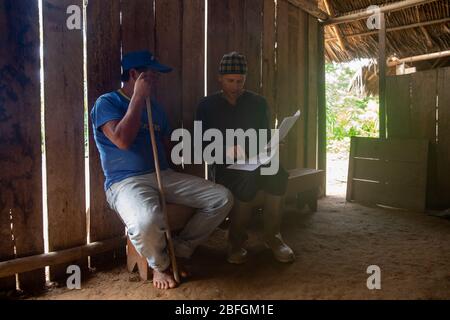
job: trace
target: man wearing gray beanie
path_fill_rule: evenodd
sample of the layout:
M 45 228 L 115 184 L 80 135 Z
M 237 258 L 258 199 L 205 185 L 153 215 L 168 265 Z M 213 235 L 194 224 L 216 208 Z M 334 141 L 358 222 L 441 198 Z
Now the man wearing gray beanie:
M 259 191 L 264 192 L 264 236 L 265 244 L 273 253 L 275 259 L 281 262 L 292 262 L 295 258 L 294 252 L 283 240 L 280 233 L 282 210 L 282 198 L 286 190 L 288 178 L 288 173 L 281 166 L 275 175 L 261 175 L 260 167 L 253 171 L 241 171 L 229 169 L 223 164 L 212 163 L 211 165 L 216 182 L 225 186 L 233 193 L 235 200 L 235 205 L 230 215 L 230 223 L 227 261 L 237 265 L 246 262 L 248 254 L 244 246 L 247 236 L 246 229 L 251 217 L 252 209 L 252 202 Z M 270 132 L 269 108 L 265 98 L 255 93 L 244 89 L 247 73 L 247 62 L 245 56 L 236 52 L 231 52 L 223 56 L 219 69 L 219 80 L 222 90 L 202 99 L 199 104 L 196 117 L 198 121 L 202 121 L 203 130 L 218 129 L 225 138 L 227 129 L 259 130 L 264 128 Z M 224 149 L 226 157 L 243 158 L 248 158 L 249 153 L 246 147 L 242 148 L 238 143 Z

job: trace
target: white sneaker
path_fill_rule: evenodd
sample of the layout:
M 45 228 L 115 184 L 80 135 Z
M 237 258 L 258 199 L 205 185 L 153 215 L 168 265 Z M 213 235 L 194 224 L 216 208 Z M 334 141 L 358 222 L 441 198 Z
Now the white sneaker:
M 270 242 L 266 241 L 265 244 L 267 248 L 271 249 L 272 252 L 276 260 L 280 262 L 285 263 L 293 262 L 295 259 L 295 255 L 292 249 L 282 240 L 281 236 L 275 236 Z
M 242 264 L 246 262 L 248 257 L 248 253 L 246 249 L 241 247 L 236 248 L 232 248 L 230 245 L 228 248 L 227 261 L 232 264 Z

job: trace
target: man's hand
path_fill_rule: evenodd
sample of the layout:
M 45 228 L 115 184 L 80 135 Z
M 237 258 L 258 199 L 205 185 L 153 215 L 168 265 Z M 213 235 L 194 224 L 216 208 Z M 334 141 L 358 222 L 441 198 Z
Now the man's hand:
M 232 146 L 227 149 L 226 152 L 226 157 L 230 159 L 237 160 L 245 160 L 246 157 L 245 152 L 240 145 L 235 145 L 237 146 Z
M 152 81 L 153 82 L 152 74 L 149 72 L 142 72 L 139 76 L 135 83 L 134 90 L 134 94 L 133 94 L 139 101 L 146 100 L 144 99 L 151 96 Z

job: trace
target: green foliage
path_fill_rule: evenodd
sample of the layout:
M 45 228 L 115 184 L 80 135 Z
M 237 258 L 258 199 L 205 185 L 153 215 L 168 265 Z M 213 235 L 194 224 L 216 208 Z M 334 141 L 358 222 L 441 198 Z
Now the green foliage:
M 337 64 L 335 63 L 329 63 L 325 65 L 326 77 L 327 122 L 327 127 L 328 151 L 333 152 L 349 152 L 349 141 L 351 136 L 378 137 L 378 98 L 370 97 L 360 97 L 348 90 L 353 78 L 363 62 L 363 61 L 358 62 Z

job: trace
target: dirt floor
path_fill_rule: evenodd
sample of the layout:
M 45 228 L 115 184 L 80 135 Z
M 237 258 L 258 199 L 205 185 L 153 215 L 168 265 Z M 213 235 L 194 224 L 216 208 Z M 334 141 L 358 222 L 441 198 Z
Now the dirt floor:
M 194 273 L 192 279 L 174 290 L 160 291 L 153 288 L 151 283 L 138 281 L 137 276 L 127 272 L 124 265 L 109 272 L 97 272 L 78 290 L 71 291 L 63 288 L 53 288 L 37 299 L 450 299 L 450 220 L 441 219 L 421 213 L 366 207 L 345 201 L 346 159 L 335 155 L 330 155 L 329 167 L 328 196 L 319 202 L 319 211 L 312 214 L 307 208 L 299 212 L 291 210 L 286 212 L 283 227 L 284 238 L 294 249 L 298 258 L 294 263 L 286 265 L 275 262 L 260 241 L 261 217 L 257 215 L 250 234 L 249 247 L 251 258 L 247 264 L 240 266 L 231 265 L 225 262 L 226 242 L 226 232 L 220 229 L 214 234 L 208 243 L 197 250 L 190 264 L 190 270 Z M 369 275 L 365 272 L 370 265 L 378 265 L 381 269 L 381 290 L 369 290 L 365 284 Z

